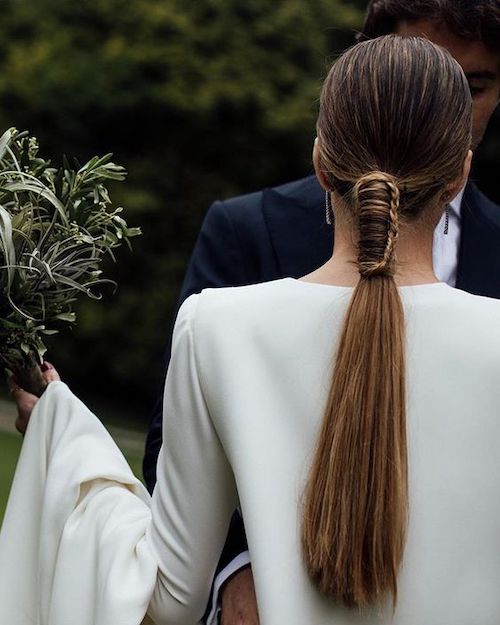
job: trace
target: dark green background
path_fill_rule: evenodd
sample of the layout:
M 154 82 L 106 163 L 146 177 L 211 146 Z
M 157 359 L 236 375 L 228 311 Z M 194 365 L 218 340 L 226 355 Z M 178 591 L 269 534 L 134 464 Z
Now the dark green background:
M 40 139 L 42 153 L 59 163 L 63 153 L 84 159 L 110 151 L 130 172 L 126 183 L 116 187 L 113 198 L 125 207 L 130 225 L 141 225 L 145 235 L 134 242 L 134 253 L 119 252 L 119 264 L 109 270 L 120 286 L 118 293 L 101 303 L 82 302 L 75 330 L 52 339 L 49 357 L 81 395 L 102 405 L 124 406 L 123 418 L 146 421 L 160 376 L 160 360 L 170 329 L 179 288 L 203 215 L 212 201 L 300 177 L 311 172 L 310 156 L 319 86 L 333 55 L 353 42 L 355 29 L 361 26 L 364 1 L 332 0 L 195 0 L 100 0 L 72 2 L 64 0 L 0 1 L 0 130 L 12 126 L 28 129 Z M 498 200 L 495 157 L 500 147 L 499 124 L 495 122 L 477 160 L 476 174 L 483 189 Z

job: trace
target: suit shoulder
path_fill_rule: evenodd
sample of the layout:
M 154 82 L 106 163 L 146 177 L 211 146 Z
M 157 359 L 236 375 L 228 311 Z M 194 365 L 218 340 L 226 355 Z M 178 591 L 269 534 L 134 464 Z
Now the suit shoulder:
M 470 184 L 468 187 L 468 193 L 463 197 L 466 202 L 474 204 L 476 210 L 479 208 L 481 216 L 486 219 L 499 230 L 500 235 L 500 206 L 491 200 L 474 184 Z
M 287 183 L 274 187 L 266 188 L 250 193 L 218 201 L 212 205 L 211 210 L 225 210 L 228 217 L 235 219 L 244 217 L 249 213 L 253 213 L 257 210 L 261 210 L 264 195 L 266 191 L 271 191 L 285 197 L 295 200 L 303 196 L 307 196 L 311 190 L 318 186 L 315 176 L 310 176 Z
M 275 187 L 271 190 L 283 196 L 295 199 L 307 195 L 312 191 L 318 190 L 319 185 L 316 176 L 313 175 Z

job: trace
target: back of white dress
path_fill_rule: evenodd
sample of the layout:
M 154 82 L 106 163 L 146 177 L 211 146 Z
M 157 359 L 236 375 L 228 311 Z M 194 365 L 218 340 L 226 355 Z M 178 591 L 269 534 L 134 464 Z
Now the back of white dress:
M 416 625 L 497 625 L 500 621 L 500 327 L 500 301 L 475 297 L 442 284 L 400 288 L 407 325 L 407 411 L 410 485 L 410 522 L 404 561 L 399 580 L 399 598 L 394 616 L 390 607 L 369 613 L 343 609 L 320 596 L 308 580 L 302 563 L 300 544 L 301 497 L 330 383 L 334 353 L 352 289 L 319 285 L 288 279 L 256 286 L 203 292 L 198 298 L 193 320 L 195 350 L 208 410 L 235 476 L 251 554 L 262 625 L 385 624 Z
M 300 547 L 301 499 L 331 379 L 331 364 L 352 290 L 284 280 L 254 286 L 205 291 L 188 299 L 180 309 L 174 332 L 172 358 L 166 382 L 164 409 L 164 443 L 158 461 L 158 482 L 149 508 L 149 497 L 98 420 L 62 383 L 52 383 L 36 406 L 24 442 L 0 538 L 0 622 L 15 625 L 110 625 L 139 625 L 147 611 L 157 625 L 191 625 L 202 618 L 232 513 L 240 500 L 254 572 L 261 625 L 499 625 L 500 616 L 500 302 L 469 295 L 441 284 L 401 288 L 407 324 L 408 439 L 410 478 L 410 521 L 396 612 L 387 607 L 369 612 L 349 611 L 320 596 L 305 574 Z

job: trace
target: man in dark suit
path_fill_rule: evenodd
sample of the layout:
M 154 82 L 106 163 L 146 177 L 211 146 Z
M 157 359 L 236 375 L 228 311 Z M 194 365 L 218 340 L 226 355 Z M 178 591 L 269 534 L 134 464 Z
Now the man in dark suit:
M 291 183 L 213 204 L 206 216 L 189 265 L 179 301 L 208 287 L 236 286 L 287 277 L 301 277 L 330 259 L 333 247 L 332 227 L 325 221 L 325 196 L 314 175 Z M 478 0 L 463 2 L 452 0 L 372 0 L 368 6 L 363 32 L 363 37 L 372 38 L 393 32 L 405 36 L 424 36 L 448 49 L 462 66 L 468 78 L 474 101 L 473 144 L 478 145 L 500 97 L 500 0 Z M 445 230 L 443 223 L 436 229 L 434 248 L 435 269 L 439 278 L 453 286 L 479 295 L 500 298 L 500 207 L 488 200 L 470 180 L 463 193 L 452 203 Z M 206 615 L 209 623 L 215 623 L 219 590 L 224 583 L 222 625 L 253 624 L 258 622 L 253 583 L 241 517 L 235 514 L 214 584 L 214 596 Z M 144 467 L 146 482 L 151 490 L 156 480 L 155 465 L 161 442 L 161 397 L 155 409 L 148 437 Z

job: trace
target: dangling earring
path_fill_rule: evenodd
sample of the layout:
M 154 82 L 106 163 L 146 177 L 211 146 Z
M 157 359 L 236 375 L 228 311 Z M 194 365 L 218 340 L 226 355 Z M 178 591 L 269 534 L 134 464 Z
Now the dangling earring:
M 327 225 L 332 225 L 334 221 L 334 216 L 331 198 L 331 193 L 330 191 L 326 191 L 325 195 L 326 213 L 326 221 Z
M 444 231 L 444 235 L 448 235 L 449 227 L 449 221 L 450 205 L 448 204 L 446 204 L 445 211 L 445 218 Z

